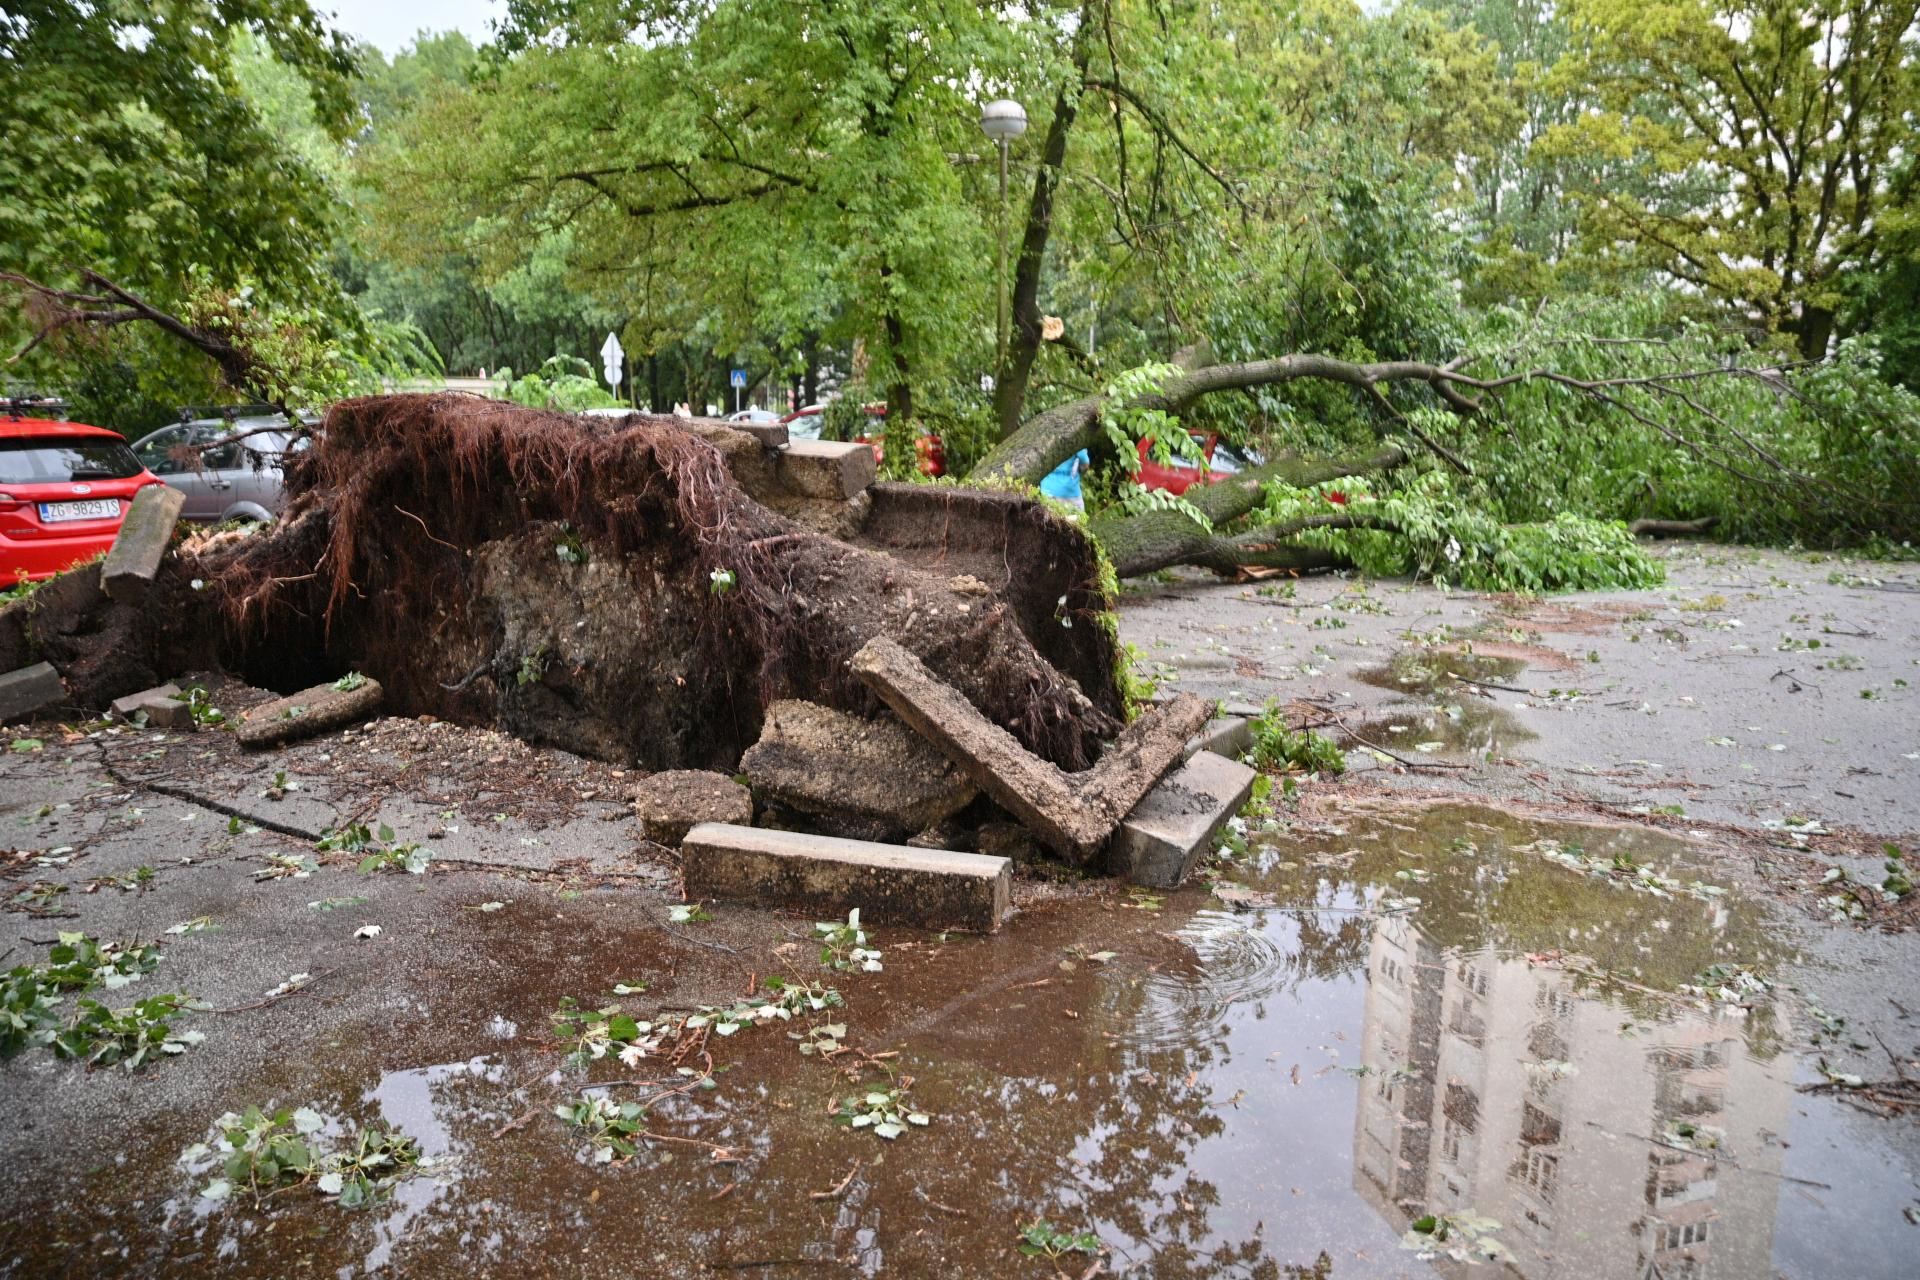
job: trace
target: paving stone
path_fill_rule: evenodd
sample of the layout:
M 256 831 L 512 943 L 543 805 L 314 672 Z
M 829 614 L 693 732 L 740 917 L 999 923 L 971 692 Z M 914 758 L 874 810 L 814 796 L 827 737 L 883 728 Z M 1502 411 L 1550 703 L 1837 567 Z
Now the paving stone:
M 164 694 L 155 693 L 144 696 L 134 707 L 134 713 L 144 713 L 147 725 L 152 727 L 193 730 L 195 726 L 190 703 Z
M 185 492 L 160 483 L 140 488 L 132 502 L 114 542 L 101 565 L 101 585 L 113 600 L 132 604 L 145 597 L 167 551 L 185 500 Z
M 891 840 L 928 829 L 963 808 L 978 794 L 976 786 L 937 749 L 894 718 L 867 719 L 800 700 L 780 700 L 767 706 L 760 740 L 743 755 L 740 766 L 760 802 L 812 815 L 825 833 L 860 839 Z
M 801 440 L 789 442 L 778 454 L 778 470 L 782 483 L 791 491 L 809 498 L 845 500 L 865 490 L 877 477 L 877 463 L 871 446 L 858 443 Z
M 28 718 L 39 711 L 64 700 L 66 692 L 58 672 L 48 663 L 42 662 L 0 676 L 0 721 L 11 721 Z
M 1149 887 L 1174 888 L 1191 874 L 1223 826 L 1245 804 L 1257 773 L 1253 768 L 1204 750 L 1161 780 L 1119 826 L 1108 849 L 1108 872 Z
M 989 933 L 997 931 L 1010 909 L 1011 865 L 1006 859 L 721 824 L 703 824 L 690 830 L 682 845 L 682 867 L 688 899 L 727 899 L 801 910 L 817 919 L 842 918 L 858 907 L 864 923 L 910 925 L 931 929 Z
M 698 770 L 672 770 L 654 774 L 639 783 L 634 792 L 633 809 L 647 839 L 671 847 L 678 847 L 691 827 L 704 823 L 751 825 L 754 812 L 753 798 L 747 789 L 726 775 Z
M 368 717 L 378 708 L 383 698 L 383 689 L 377 680 L 368 679 L 352 690 L 342 691 L 330 683 L 312 687 L 253 709 L 237 727 L 235 736 L 243 747 L 257 749 L 315 735 Z
M 169 683 L 122 697 L 113 701 L 110 707 L 115 714 L 124 718 L 130 718 L 148 699 L 169 698 L 181 691 L 177 684 Z
M 1234 760 L 1253 745 L 1253 723 L 1248 717 L 1223 715 L 1214 717 L 1186 746 L 1186 756 L 1189 760 L 1199 751 L 1210 751 Z

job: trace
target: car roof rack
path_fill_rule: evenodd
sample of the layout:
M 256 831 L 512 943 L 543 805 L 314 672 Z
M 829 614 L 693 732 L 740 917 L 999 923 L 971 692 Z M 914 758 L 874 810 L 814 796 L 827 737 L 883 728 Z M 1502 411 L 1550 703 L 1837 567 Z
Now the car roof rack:
M 242 417 L 278 415 L 282 412 L 277 405 L 256 402 L 233 405 L 180 405 L 178 411 L 180 423 L 186 423 L 201 418 L 221 418 L 230 422 Z
M 71 409 L 70 403 L 57 397 L 15 396 L 0 397 L 0 406 L 7 417 L 17 419 L 28 413 L 43 414 L 49 413 L 63 415 Z

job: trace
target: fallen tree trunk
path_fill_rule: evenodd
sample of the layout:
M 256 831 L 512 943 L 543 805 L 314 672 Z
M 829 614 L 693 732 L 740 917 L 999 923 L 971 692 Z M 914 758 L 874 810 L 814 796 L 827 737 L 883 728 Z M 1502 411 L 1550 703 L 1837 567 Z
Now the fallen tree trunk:
M 1628 532 L 1636 537 L 1651 537 L 1655 538 L 1699 536 L 1710 532 L 1717 522 L 1717 517 L 1709 517 L 1686 520 L 1655 519 L 1648 518 L 1631 521 L 1628 525 Z
M 1190 564 L 1227 572 L 1240 565 L 1255 564 L 1286 568 L 1325 567 L 1327 554 L 1311 548 L 1257 546 L 1240 537 L 1209 531 L 1179 509 L 1161 509 L 1138 514 L 1110 511 L 1092 520 L 1089 530 L 1109 557 L 1119 578 L 1131 577 L 1179 564 Z M 1247 514 L 1260 502 L 1265 485 L 1275 480 L 1298 488 L 1341 477 L 1388 470 L 1409 461 L 1405 450 L 1387 445 L 1373 454 L 1347 459 L 1314 459 L 1286 453 L 1261 467 L 1233 475 L 1214 484 L 1189 488 L 1185 500 L 1217 527 Z M 1282 535 L 1270 534 L 1267 542 Z

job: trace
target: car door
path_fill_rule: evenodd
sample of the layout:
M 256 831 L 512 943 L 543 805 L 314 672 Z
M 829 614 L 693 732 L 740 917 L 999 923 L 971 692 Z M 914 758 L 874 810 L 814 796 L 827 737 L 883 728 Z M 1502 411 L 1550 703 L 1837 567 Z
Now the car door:
M 147 469 L 166 483 L 186 495 L 187 503 L 183 507 L 183 514 L 191 514 L 191 507 L 198 485 L 189 463 L 173 455 L 176 449 L 190 442 L 193 428 L 184 425 L 164 429 L 143 439 L 135 448 L 136 456 Z
M 236 500 L 236 487 L 246 476 L 245 451 L 240 442 L 234 441 L 205 451 L 201 454 L 197 493 L 189 491 L 187 514 L 193 518 L 211 521 L 223 520 Z M 234 428 L 226 423 L 208 432 L 201 443 L 209 443 L 233 434 Z M 194 510 L 196 499 L 199 510 Z

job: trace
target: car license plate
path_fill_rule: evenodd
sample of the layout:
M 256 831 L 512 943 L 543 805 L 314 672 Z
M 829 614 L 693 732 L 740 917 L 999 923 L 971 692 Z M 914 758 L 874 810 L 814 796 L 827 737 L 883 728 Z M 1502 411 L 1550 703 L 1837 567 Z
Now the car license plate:
M 119 518 L 121 511 L 119 499 L 98 499 L 74 501 L 43 503 L 38 504 L 42 523 Z

